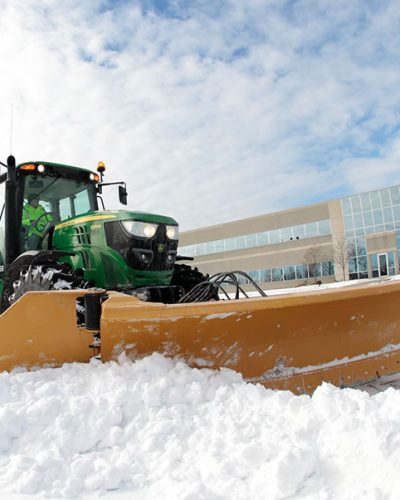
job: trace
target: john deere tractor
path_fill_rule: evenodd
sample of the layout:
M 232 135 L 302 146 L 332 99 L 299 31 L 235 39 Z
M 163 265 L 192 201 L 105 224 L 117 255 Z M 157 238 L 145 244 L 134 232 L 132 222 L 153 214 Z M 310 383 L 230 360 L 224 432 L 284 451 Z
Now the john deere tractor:
M 5 310 L 28 291 L 95 287 L 118 291 L 137 296 L 144 300 L 168 303 L 178 302 L 187 289 L 179 282 L 182 271 L 173 276 L 178 246 L 178 224 L 172 217 L 122 210 L 106 212 L 101 195 L 104 187 L 111 184 L 119 184 L 119 197 L 122 204 L 127 204 L 127 193 L 125 183 L 103 183 L 104 164 L 99 163 L 97 173 L 78 167 L 40 161 L 29 162 L 16 165 L 14 156 L 10 156 L 3 166 L 7 169 L 0 177 L 0 277 L 1 311 Z M 34 200 L 40 205 L 43 213 L 34 223 L 36 237 L 33 248 L 29 227 L 23 217 L 28 201 Z

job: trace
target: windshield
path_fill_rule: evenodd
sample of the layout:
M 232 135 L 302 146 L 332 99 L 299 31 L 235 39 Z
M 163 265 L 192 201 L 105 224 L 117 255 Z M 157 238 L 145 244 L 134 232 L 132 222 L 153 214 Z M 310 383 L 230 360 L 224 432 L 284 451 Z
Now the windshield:
M 96 196 L 95 189 L 93 184 L 83 183 L 71 178 L 47 176 L 41 177 L 26 175 L 24 189 L 24 205 L 30 200 L 34 200 L 47 212 L 51 213 L 54 223 L 60 222 L 72 217 L 83 214 L 95 209 L 95 202 Z

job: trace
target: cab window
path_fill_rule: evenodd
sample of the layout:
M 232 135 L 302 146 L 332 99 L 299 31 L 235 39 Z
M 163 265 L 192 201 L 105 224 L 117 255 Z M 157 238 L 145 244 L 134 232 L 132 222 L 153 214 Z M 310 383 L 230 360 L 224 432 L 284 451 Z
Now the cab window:
M 40 203 L 46 211 L 51 213 L 55 223 L 59 222 L 95 209 L 95 201 L 96 195 L 94 185 L 85 183 L 78 182 L 72 178 L 47 176 L 41 177 L 31 176 L 27 175 L 25 179 L 24 194 L 24 198 L 28 199 L 29 195 L 35 194 Z

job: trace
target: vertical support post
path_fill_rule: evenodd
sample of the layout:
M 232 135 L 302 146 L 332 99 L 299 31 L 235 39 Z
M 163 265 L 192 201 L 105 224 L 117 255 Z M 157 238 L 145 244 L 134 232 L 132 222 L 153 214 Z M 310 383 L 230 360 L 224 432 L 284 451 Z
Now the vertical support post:
M 7 177 L 5 193 L 5 258 L 6 270 L 18 255 L 18 247 L 19 237 L 18 220 L 17 191 L 16 168 L 15 156 L 10 155 L 7 160 Z

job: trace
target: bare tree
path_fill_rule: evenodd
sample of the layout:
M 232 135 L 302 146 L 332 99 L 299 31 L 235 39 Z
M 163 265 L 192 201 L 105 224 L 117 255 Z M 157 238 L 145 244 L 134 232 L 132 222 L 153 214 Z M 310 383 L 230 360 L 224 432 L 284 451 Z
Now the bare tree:
M 340 279 L 344 280 L 348 279 L 349 275 L 349 264 L 353 264 L 355 267 L 355 261 L 358 257 L 358 262 L 364 263 L 363 268 L 366 268 L 367 259 L 367 255 L 359 255 L 359 251 L 357 250 L 361 245 L 361 239 L 353 240 L 349 242 L 343 234 L 335 239 L 333 245 L 333 258 L 335 265 L 341 272 Z
M 344 235 L 342 235 L 334 240 L 333 245 L 333 258 L 334 262 L 338 269 L 340 269 L 341 274 L 340 279 L 345 280 L 349 274 L 347 274 L 349 258 L 350 251 L 349 250 L 349 245 Z
M 330 268 L 330 264 L 332 257 L 325 252 L 322 247 L 316 246 L 312 246 L 305 252 L 304 259 L 304 263 L 308 266 L 310 278 L 314 278 L 315 282 L 319 281 L 318 278 L 321 274 L 319 271 L 321 267 L 324 272 L 324 269 L 327 273 L 331 273 L 331 269 L 325 269 L 328 265 Z

